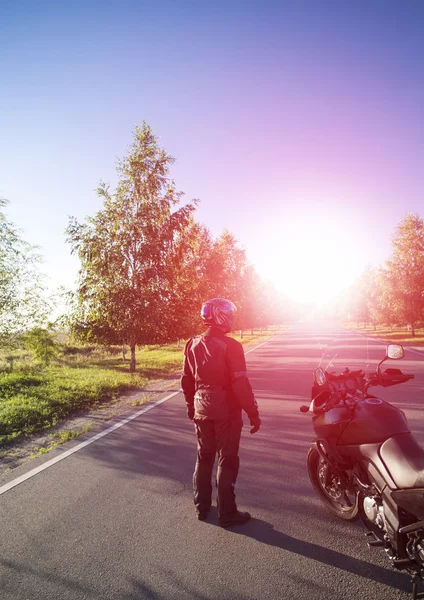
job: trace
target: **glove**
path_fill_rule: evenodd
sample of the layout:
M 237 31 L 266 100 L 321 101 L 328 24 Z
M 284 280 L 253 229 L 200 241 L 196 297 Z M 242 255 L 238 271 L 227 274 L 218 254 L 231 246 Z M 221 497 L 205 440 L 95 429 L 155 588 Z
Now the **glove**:
M 193 420 L 195 412 L 194 407 L 187 407 L 187 415 L 190 420 Z
M 252 429 L 250 429 L 250 433 L 253 434 L 257 432 L 260 428 L 261 423 L 261 419 L 258 417 L 260 416 L 250 417 L 250 424 L 252 427 Z

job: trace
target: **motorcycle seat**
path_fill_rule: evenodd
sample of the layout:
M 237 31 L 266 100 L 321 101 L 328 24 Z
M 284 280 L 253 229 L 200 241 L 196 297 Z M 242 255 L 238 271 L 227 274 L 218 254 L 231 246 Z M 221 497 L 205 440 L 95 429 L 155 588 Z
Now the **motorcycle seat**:
M 424 487 L 424 451 L 411 433 L 401 433 L 390 438 L 383 443 L 380 448 L 380 456 L 396 485 L 399 489 L 412 488 L 420 488 Z

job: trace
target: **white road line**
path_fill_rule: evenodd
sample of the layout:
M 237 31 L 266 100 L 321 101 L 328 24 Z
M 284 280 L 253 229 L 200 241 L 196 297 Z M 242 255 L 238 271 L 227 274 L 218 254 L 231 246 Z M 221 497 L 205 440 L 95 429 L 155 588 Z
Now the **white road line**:
M 154 403 L 138 411 L 132 415 L 90 438 L 58 456 L 48 461 L 6 484 L 0 488 L 0 495 L 1 495 L 23 482 L 57 463 L 108 434 L 128 423 L 139 416 L 149 411 L 164 402 L 180 393 L 180 391 L 177 391 Z
M 244 353 L 247 354 L 261 347 L 272 340 L 280 334 L 276 334 L 276 335 L 257 346 L 246 352 Z
M 423 356 L 423 351 L 416 350 L 412 348 L 408 347 L 404 347 L 404 350 L 411 352 L 415 354 Z
M 126 424 L 141 415 L 149 411 L 180 393 L 182 391 L 179 390 L 134 413 L 134 414 L 119 422 L 107 429 L 95 435 L 89 439 L 77 445 L 71 449 L 31 470 L 19 477 L 0 487 L 0 495 L 1 495 L 25 481 L 82 449 Z M 261 344 L 253 348 L 245 353 L 245 355 L 259 348 L 273 339 L 279 334 L 270 338 Z

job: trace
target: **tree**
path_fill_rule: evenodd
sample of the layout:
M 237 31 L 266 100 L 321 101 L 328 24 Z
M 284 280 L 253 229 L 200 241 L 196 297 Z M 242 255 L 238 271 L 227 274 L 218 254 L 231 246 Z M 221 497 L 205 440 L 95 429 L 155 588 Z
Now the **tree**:
M 185 235 L 180 237 L 178 245 L 175 246 L 173 255 L 174 263 L 168 262 L 170 275 L 174 279 L 172 287 L 174 292 L 168 302 L 168 328 L 170 339 L 174 340 L 187 338 L 199 332 L 203 327 L 200 316 L 200 307 L 205 300 L 213 296 L 213 292 L 210 286 L 208 278 L 208 266 L 214 242 L 208 229 L 197 222 L 192 218 L 185 231 Z
M 34 353 L 35 357 L 45 365 L 48 365 L 53 358 L 57 353 L 57 345 L 53 335 L 47 330 L 40 327 L 35 327 L 26 333 L 24 337 L 25 346 Z
M 237 307 L 235 327 L 242 330 L 251 329 L 281 322 L 282 318 L 282 300 L 272 286 L 263 282 L 253 267 L 248 261 L 246 251 L 239 247 L 238 243 L 233 234 L 225 229 L 216 240 L 210 242 L 203 255 L 207 257 L 202 261 L 203 276 L 200 288 L 204 299 L 215 297 L 225 297 L 231 300 Z
M 394 306 L 390 275 L 386 269 L 383 267 L 377 270 L 376 283 L 375 300 L 376 306 L 375 311 L 377 323 L 388 325 L 391 327 L 399 321 L 395 311 Z
M 255 293 L 257 304 L 255 312 L 256 324 L 265 328 L 270 325 L 281 324 L 296 318 L 296 310 L 294 304 L 287 298 L 277 291 L 271 282 L 259 280 Z
M 18 230 L 7 218 L 4 212 L 0 210 L 0 340 L 3 345 L 11 344 L 13 336 L 31 327 L 42 324 L 47 318 L 52 308 L 43 295 L 45 289 L 43 276 L 39 270 L 39 265 L 42 261 L 37 249 L 23 240 Z M 6 200 L 0 199 L 0 209 L 8 205 Z
M 242 304 L 243 298 L 243 278 L 247 269 L 249 268 L 245 250 L 239 247 L 234 235 L 225 229 L 218 238 L 213 241 L 205 267 L 205 283 L 209 291 L 209 297 L 225 297 L 229 299 L 237 305 Z
M 237 325 L 240 330 L 252 329 L 262 325 L 261 320 L 261 314 L 263 307 L 263 300 L 261 296 L 262 288 L 262 282 L 252 265 L 246 265 L 239 278 L 238 285 L 238 300 Z
M 252 269 L 248 263 L 245 250 L 239 247 L 234 235 L 225 229 L 211 244 L 204 264 L 205 274 L 202 287 L 204 291 L 204 298 L 221 297 L 227 298 L 233 302 L 237 307 L 236 320 L 235 327 L 243 329 L 246 325 L 245 311 L 244 307 L 246 303 L 248 293 L 247 286 L 247 273 Z
M 393 253 L 391 258 L 387 261 L 385 270 L 387 283 L 390 288 L 391 303 L 398 322 L 410 325 L 413 337 L 415 333 L 415 327 L 417 323 L 423 320 L 424 314 L 424 221 L 416 214 L 408 213 L 398 225 L 393 240 Z
M 197 239 L 190 241 L 194 226 L 193 217 L 196 201 L 177 208 L 182 198 L 170 176 L 170 167 L 175 161 L 159 144 L 150 127 L 144 121 L 141 127 L 136 127 L 128 156 L 118 161 L 117 168 L 119 179 L 115 192 L 111 193 L 107 184 L 101 183 L 97 191 L 103 199 L 103 209 L 82 225 L 72 218 L 66 231 L 73 252 L 78 254 L 81 264 L 79 278 L 77 310 L 74 315 L 74 329 L 80 336 L 109 344 L 116 343 L 129 345 L 131 353 L 130 371 L 136 370 L 135 351 L 137 345 L 168 341 L 175 332 L 175 316 L 170 307 L 182 313 L 181 288 L 190 284 L 184 276 L 183 264 L 187 245 L 196 243 Z
M 380 319 L 380 304 L 379 300 L 381 295 L 381 281 L 379 277 L 379 272 L 375 267 L 367 266 L 359 281 L 359 289 L 361 296 L 360 306 L 362 310 L 362 318 L 357 318 L 360 320 L 371 323 L 375 328 Z
M 340 295 L 333 306 L 334 310 L 334 314 L 341 316 L 346 319 L 361 322 L 365 325 L 370 322 L 375 327 L 380 321 L 380 305 L 381 283 L 379 271 L 375 267 L 367 266 L 364 271 L 347 290 Z

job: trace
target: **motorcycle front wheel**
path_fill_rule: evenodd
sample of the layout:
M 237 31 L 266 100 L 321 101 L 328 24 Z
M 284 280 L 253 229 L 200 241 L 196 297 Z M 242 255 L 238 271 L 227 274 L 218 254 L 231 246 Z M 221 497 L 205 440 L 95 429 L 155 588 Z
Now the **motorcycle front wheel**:
M 308 453 L 307 460 L 308 473 L 312 484 L 317 494 L 328 510 L 340 518 L 349 521 L 356 519 L 359 511 L 358 500 L 358 496 L 355 491 L 348 490 L 346 484 L 347 476 L 335 470 L 330 464 L 318 451 L 315 447 L 311 447 Z

